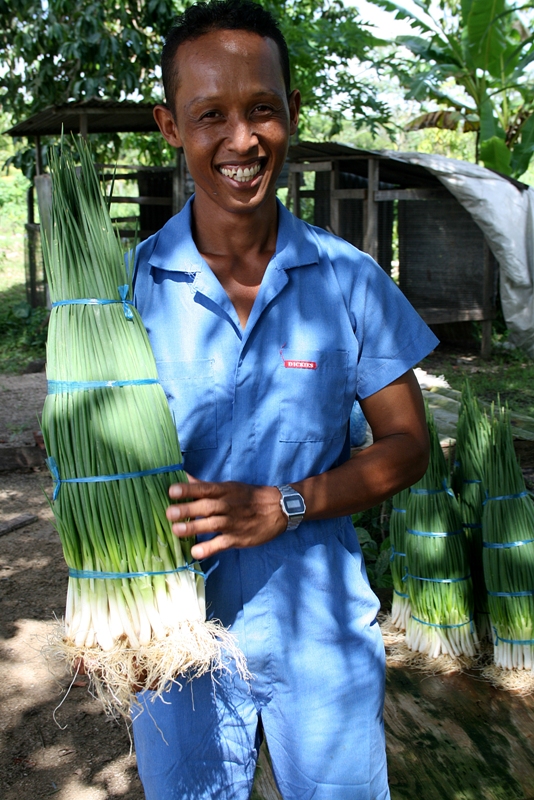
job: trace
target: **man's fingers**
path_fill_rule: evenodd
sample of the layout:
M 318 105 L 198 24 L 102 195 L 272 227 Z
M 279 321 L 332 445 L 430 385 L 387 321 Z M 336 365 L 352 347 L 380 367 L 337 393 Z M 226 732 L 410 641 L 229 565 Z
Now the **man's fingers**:
M 224 535 L 220 535 L 209 540 L 195 544 L 191 549 L 191 557 L 197 560 L 202 560 L 212 556 L 220 552 L 236 546 L 236 542 L 234 537 Z
M 191 483 L 180 483 L 172 484 L 169 488 L 169 497 L 173 500 L 184 500 L 195 499 L 203 497 L 217 496 L 221 494 L 220 484 L 201 481 L 195 481 Z
M 174 522 L 172 525 L 172 532 L 177 536 L 184 538 L 192 537 L 203 534 L 212 534 L 222 529 L 225 524 L 225 517 L 213 516 L 208 519 L 204 518 L 197 519 L 185 522 Z

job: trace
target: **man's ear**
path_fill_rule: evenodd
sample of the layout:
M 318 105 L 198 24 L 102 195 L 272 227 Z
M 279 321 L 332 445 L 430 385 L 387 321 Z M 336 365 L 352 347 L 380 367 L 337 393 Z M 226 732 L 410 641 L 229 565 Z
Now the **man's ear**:
M 301 95 L 299 91 L 295 89 L 290 93 L 288 100 L 290 120 L 290 134 L 293 135 L 297 131 L 300 107 L 301 105 Z
M 153 116 L 163 136 L 171 146 L 177 148 L 182 146 L 181 138 L 173 115 L 169 108 L 163 105 L 156 105 L 153 110 Z

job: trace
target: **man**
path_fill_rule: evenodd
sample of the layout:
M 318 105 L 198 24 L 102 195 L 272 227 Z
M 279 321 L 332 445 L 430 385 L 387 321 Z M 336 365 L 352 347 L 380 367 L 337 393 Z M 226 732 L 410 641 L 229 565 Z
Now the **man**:
M 160 377 L 175 416 L 191 485 L 171 487 L 169 515 L 175 535 L 199 537 L 191 553 L 205 568 L 208 613 L 232 629 L 247 659 L 253 680 L 244 684 L 233 670 L 195 680 L 151 703 L 146 692 L 143 711 L 133 722 L 140 773 L 148 800 L 249 798 L 261 736 L 266 735 L 278 785 L 285 800 L 388 800 L 383 727 L 384 653 L 376 617 L 378 603 L 368 584 L 350 514 L 370 507 L 417 480 L 427 467 L 428 445 L 422 398 L 411 369 L 437 342 L 388 277 L 369 257 L 341 240 L 296 219 L 277 201 L 275 184 L 286 157 L 290 134 L 296 132 L 300 102 L 298 90 L 290 91 L 287 47 L 272 17 L 254 3 L 228 0 L 190 7 L 167 37 L 162 63 L 167 105 L 157 106 L 154 114 L 164 138 L 174 147 L 183 147 L 196 192 L 183 211 L 138 248 L 134 296 L 153 345 Z M 350 411 L 356 396 L 372 428 L 374 444 L 350 460 L 347 434 Z

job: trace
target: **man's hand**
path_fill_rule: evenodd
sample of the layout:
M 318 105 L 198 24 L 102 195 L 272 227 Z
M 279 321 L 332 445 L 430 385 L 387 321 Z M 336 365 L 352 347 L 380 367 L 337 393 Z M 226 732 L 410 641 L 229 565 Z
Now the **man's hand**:
M 238 482 L 225 482 L 217 483 L 200 481 L 188 475 L 190 482 L 174 484 L 168 489 L 171 500 L 185 501 L 171 505 L 167 510 L 167 518 L 173 523 L 172 528 L 174 534 L 182 538 L 211 533 L 219 533 L 215 538 L 194 545 L 190 553 L 194 559 L 204 559 L 226 549 L 257 546 L 273 539 L 286 529 L 287 520 L 280 507 L 280 492 L 276 487 L 264 486 L 254 486 Z

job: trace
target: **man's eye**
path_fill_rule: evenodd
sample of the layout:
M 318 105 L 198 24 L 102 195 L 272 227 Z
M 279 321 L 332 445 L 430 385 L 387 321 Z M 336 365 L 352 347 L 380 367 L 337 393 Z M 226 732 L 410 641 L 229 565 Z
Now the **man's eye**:
M 263 105 L 261 105 L 256 106 L 253 110 L 254 112 L 259 113 L 268 113 L 272 112 L 272 108 L 270 106 L 261 104 Z
M 201 115 L 200 119 L 210 119 L 217 118 L 219 115 L 220 117 L 219 112 L 215 111 L 208 111 Z

